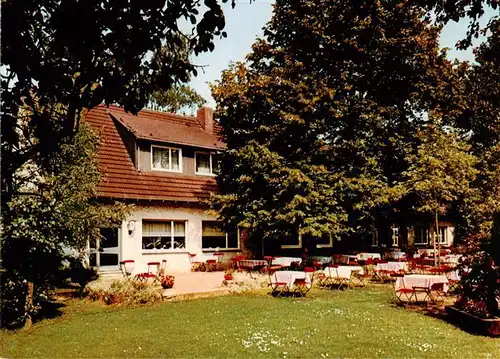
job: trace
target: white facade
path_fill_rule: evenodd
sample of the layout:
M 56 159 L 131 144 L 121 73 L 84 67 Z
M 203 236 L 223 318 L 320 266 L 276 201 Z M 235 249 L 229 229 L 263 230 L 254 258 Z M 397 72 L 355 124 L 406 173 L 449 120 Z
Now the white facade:
M 216 248 L 210 249 L 202 249 L 202 221 L 213 221 L 217 218 L 206 213 L 204 209 L 193 206 L 178 203 L 174 206 L 170 205 L 158 206 L 147 206 L 135 205 L 129 216 L 122 223 L 118 231 L 118 260 L 134 260 L 136 265 L 145 265 L 149 262 L 154 262 L 167 260 L 167 271 L 175 272 L 184 271 L 190 271 L 191 267 L 188 253 L 193 253 L 197 254 L 195 261 L 204 261 L 208 258 L 212 258 L 212 254 L 216 251 Z M 161 221 L 185 221 L 185 247 L 173 249 L 143 249 L 143 222 L 148 220 Z M 232 252 L 227 252 L 224 259 L 228 260 L 232 256 Z M 105 265 L 98 268 L 102 271 L 106 270 Z M 135 221 L 134 226 L 129 226 L 130 221 Z M 131 232 L 130 227 L 135 227 Z

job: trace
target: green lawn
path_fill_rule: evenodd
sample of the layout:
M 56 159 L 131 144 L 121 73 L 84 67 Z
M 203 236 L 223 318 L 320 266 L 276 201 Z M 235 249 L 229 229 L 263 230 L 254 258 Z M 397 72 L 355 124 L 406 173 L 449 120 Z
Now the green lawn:
M 171 302 L 136 308 L 113 308 L 77 300 L 66 307 L 63 316 L 36 324 L 31 330 L 14 333 L 0 332 L 0 357 L 63 357 L 67 358 L 90 357 L 248 357 L 295 358 L 299 357 L 330 358 L 340 357 L 359 358 L 373 357 L 416 358 L 500 358 L 500 340 L 468 334 L 441 320 L 390 305 L 391 295 L 388 287 L 374 286 L 352 291 L 314 291 L 307 299 L 271 298 L 261 294 L 219 297 L 178 302 Z

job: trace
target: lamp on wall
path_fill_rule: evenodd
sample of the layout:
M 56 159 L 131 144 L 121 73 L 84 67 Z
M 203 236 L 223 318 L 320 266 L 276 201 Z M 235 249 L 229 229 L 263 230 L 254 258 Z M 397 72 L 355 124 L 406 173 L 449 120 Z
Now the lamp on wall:
M 136 221 L 134 220 L 130 220 L 127 225 L 127 230 L 128 228 L 129 235 L 131 235 L 135 229 Z

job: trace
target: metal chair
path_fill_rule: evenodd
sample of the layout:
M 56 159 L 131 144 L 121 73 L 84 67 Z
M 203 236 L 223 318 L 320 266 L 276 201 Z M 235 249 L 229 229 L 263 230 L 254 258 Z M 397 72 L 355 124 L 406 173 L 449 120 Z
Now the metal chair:
M 135 261 L 133 260 L 122 260 L 124 261 L 120 261 L 120 270 L 124 278 L 124 279 L 128 280 L 130 279 L 132 274 L 135 267 Z
M 305 267 L 304 270 L 305 274 L 304 278 L 296 279 L 295 278 L 294 284 L 295 290 L 293 291 L 299 293 L 301 297 L 305 297 L 305 295 L 309 292 L 312 287 L 313 282 L 314 278 L 314 274 L 315 270 L 314 267 Z M 309 275 L 310 280 L 308 282 L 307 277 Z
M 195 257 L 198 255 L 193 253 L 188 253 L 189 258 L 191 266 L 191 270 L 192 272 L 199 271 L 204 271 L 205 267 L 203 262 L 197 261 L 196 262 Z

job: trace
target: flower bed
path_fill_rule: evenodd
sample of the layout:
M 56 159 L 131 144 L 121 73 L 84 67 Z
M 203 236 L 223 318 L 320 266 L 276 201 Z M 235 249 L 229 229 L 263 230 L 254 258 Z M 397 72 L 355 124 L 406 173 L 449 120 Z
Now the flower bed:
M 487 318 L 478 316 L 453 306 L 446 306 L 446 310 L 452 320 L 465 329 L 472 332 L 475 332 L 492 336 L 500 336 L 500 318 Z M 478 314 L 481 315 L 480 309 L 478 309 Z

